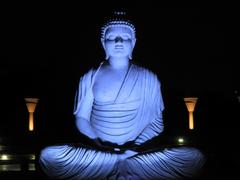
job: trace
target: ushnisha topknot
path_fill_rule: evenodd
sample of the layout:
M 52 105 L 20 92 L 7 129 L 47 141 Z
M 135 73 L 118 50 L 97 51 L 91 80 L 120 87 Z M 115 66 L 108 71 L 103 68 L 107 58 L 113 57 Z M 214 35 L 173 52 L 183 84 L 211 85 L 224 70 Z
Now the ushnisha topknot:
M 136 31 L 135 27 L 131 21 L 127 19 L 126 18 L 126 12 L 116 12 L 115 10 L 114 15 L 115 17 L 112 19 L 111 19 L 104 24 L 101 29 L 101 39 L 104 39 L 105 35 L 107 29 L 111 27 L 125 27 L 130 29 L 132 33 L 132 37 L 135 38 L 136 38 Z

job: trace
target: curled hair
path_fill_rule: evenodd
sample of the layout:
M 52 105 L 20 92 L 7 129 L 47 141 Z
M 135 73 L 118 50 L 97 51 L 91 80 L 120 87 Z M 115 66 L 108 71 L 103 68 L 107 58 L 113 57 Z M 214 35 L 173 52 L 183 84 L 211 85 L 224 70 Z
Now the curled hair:
M 101 29 L 101 39 L 104 39 L 105 35 L 106 32 L 108 28 L 113 27 L 125 27 L 131 30 L 132 36 L 134 38 L 136 38 L 136 31 L 135 27 L 131 21 L 126 19 L 125 15 L 127 14 L 124 12 L 114 12 L 115 18 L 111 19 L 104 24 Z

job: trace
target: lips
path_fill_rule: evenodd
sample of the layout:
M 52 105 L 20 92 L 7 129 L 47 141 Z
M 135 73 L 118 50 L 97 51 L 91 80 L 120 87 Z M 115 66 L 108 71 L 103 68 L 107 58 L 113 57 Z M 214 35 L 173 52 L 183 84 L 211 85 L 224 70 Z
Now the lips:
M 117 45 L 116 44 L 115 49 L 123 49 L 123 46 L 121 45 Z

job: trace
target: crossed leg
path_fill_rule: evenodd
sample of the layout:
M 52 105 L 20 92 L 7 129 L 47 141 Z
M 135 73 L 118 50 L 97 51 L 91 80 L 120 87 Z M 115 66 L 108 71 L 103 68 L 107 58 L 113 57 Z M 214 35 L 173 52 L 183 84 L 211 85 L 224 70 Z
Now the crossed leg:
M 156 152 L 148 153 L 140 155 L 135 156 L 131 158 L 126 159 L 125 167 L 127 171 L 128 176 L 135 177 L 131 179 L 149 179 L 147 180 L 154 179 L 182 179 L 194 177 L 199 171 L 202 167 L 205 161 L 204 155 L 196 148 L 186 147 L 178 147 L 174 148 L 171 148 Z
M 40 155 L 40 164 L 44 172 L 49 176 L 53 178 L 66 179 L 132 179 L 170 179 L 179 179 L 187 177 L 193 177 L 202 166 L 205 159 L 202 153 L 198 149 L 187 147 L 182 147 L 166 149 L 153 152 L 143 153 L 124 159 L 120 158 L 118 154 L 107 152 L 99 151 L 82 147 L 76 147 L 68 145 L 63 145 L 61 146 L 50 146 L 43 149 Z
M 118 158 L 116 154 L 102 152 L 90 149 L 79 147 L 75 147 L 68 145 L 62 145 L 60 146 L 51 146 L 47 147 L 41 151 L 39 162 L 42 169 L 49 177 L 59 179 L 99 179 L 103 179 L 112 172 L 114 168 Z

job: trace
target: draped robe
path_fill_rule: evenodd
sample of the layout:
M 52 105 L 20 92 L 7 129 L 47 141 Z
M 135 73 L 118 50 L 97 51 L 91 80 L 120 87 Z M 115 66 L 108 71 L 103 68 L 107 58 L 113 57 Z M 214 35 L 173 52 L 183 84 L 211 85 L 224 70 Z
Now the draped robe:
M 160 83 L 156 75 L 147 69 L 131 64 L 121 86 L 118 91 L 116 98 L 112 101 L 101 102 L 94 98 L 93 89 L 95 78 L 101 66 L 96 70 L 92 69 L 80 79 L 79 87 L 75 102 L 74 115 L 89 120 L 98 137 L 103 141 L 114 143 L 118 145 L 124 144 L 128 142 L 133 142 L 137 145 L 141 145 L 158 135 L 163 131 L 162 112 L 164 108 L 161 92 L 161 88 Z M 204 162 L 204 157 L 200 151 L 194 148 L 184 147 L 165 149 L 153 152 L 141 153 L 123 161 L 119 161 L 118 156 L 115 152 L 103 151 L 82 146 L 77 147 L 70 145 L 62 145 L 60 146 L 50 146 L 42 150 L 40 157 L 40 164 L 45 173 L 54 178 L 71 179 L 117 179 L 121 177 L 136 179 L 174 179 L 184 177 L 192 177 L 200 168 Z
M 141 67 L 132 64 L 129 69 L 125 77 L 114 101 L 108 102 L 100 102 L 95 99 L 92 91 L 95 78 L 101 66 L 96 71 L 90 70 L 81 80 L 77 98 L 76 106 L 74 114 L 79 117 L 83 117 L 89 120 L 97 134 L 102 140 L 119 144 L 123 144 L 129 141 L 133 141 L 138 137 L 136 143 L 140 144 L 150 139 L 163 131 L 162 112 L 164 108 L 160 87 L 160 83 L 158 80 L 157 76 L 150 71 Z

